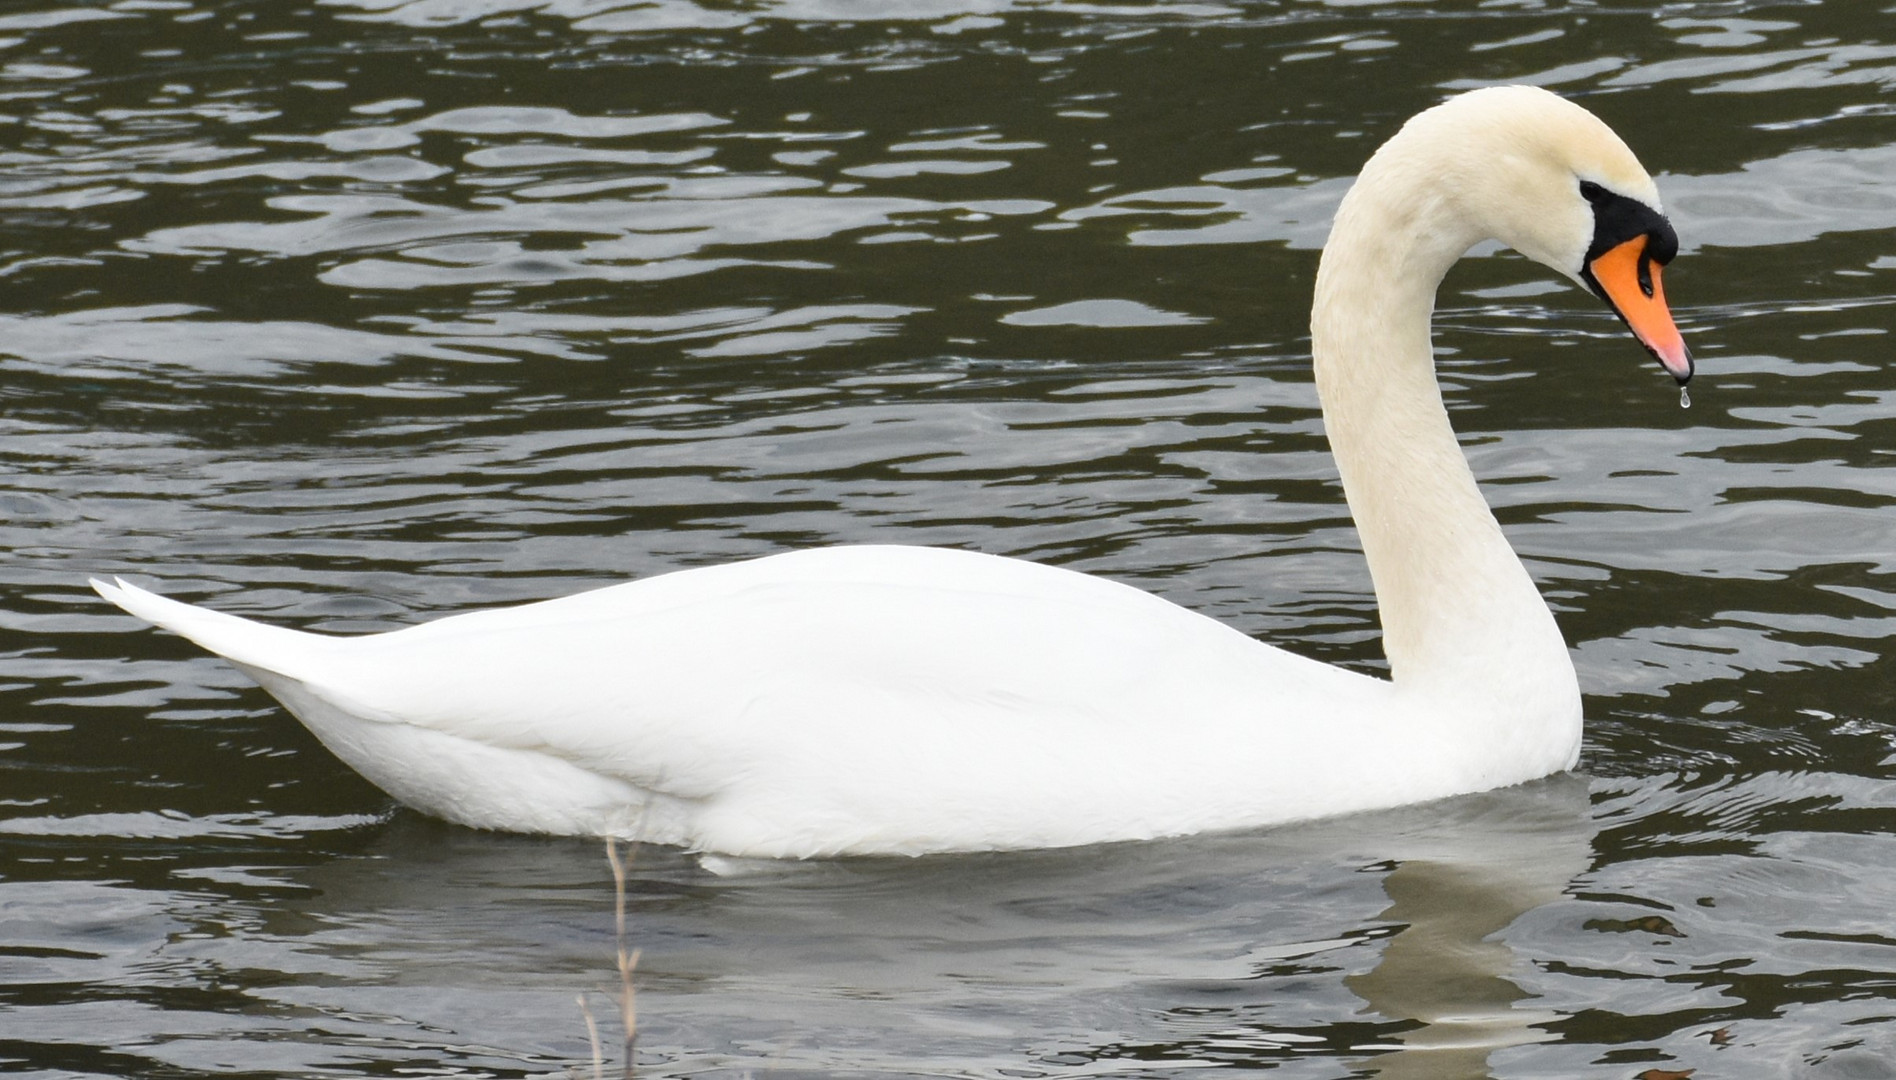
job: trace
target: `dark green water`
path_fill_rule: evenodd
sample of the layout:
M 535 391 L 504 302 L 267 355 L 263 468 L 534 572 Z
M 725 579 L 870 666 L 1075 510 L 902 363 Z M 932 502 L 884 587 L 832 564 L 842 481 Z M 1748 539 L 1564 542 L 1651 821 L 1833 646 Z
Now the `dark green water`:
M 1640 1077 L 1648 1068 L 1716 1077 L 1896 1076 L 1896 731 L 1889 652 L 1896 629 L 1896 388 L 1887 329 L 1896 300 L 1896 21 L 1855 3 L 1011 3 L 1006 0 L 336 0 L 324 3 L 16 0 L 0 8 L 0 1071 L 64 1077 L 551 1075 L 590 1057 L 575 993 L 611 986 L 611 880 L 596 844 L 460 831 L 394 808 L 230 668 L 107 609 L 83 581 L 110 572 L 283 624 L 355 632 L 750 555 L 831 542 L 929 542 L 1046 560 L 1134 583 L 1300 651 L 1369 669 L 1379 662 L 1372 600 L 1317 420 L 1304 324 L 1317 247 L 1348 176 L 1401 119 L 1462 86 L 1535 81 L 1576 96 L 1618 128 L 1657 176 L 1685 248 L 1665 284 L 1701 366 L 1692 409 L 1593 300 L 1512 254 L 1470 259 L 1448 279 L 1437 310 L 1443 386 L 1477 472 L 1575 646 L 1590 721 L 1581 774 L 1506 792 L 1265 834 L 1021 855 L 759 868 L 642 851 L 630 887 L 646 1075 L 1093 1077 L 1264 1067 L 1289 1077 Z

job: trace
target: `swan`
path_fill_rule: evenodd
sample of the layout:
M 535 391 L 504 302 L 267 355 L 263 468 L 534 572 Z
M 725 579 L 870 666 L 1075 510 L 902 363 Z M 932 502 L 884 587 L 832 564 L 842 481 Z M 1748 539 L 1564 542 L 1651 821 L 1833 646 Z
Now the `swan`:
M 220 654 L 268 690 L 337 756 L 404 805 L 470 827 L 549 834 L 608 835 L 742 857 L 805 857 L 1041 848 L 1232 830 L 1399 805 L 1510 785 L 1570 768 L 1577 760 L 1583 717 L 1575 670 L 1554 618 L 1487 507 L 1457 442 L 1435 379 L 1429 330 L 1435 292 L 1450 265 L 1480 241 L 1496 239 L 1596 292 L 1681 386 L 1693 365 L 1661 291 L 1661 269 L 1678 250 L 1654 183 L 1624 143 L 1592 113 L 1545 90 L 1507 86 L 1464 93 L 1413 117 L 1371 157 L 1338 209 L 1318 270 L 1311 321 L 1313 362 L 1325 426 L 1375 587 L 1390 678 L 1349 671 L 1286 652 L 1139 589 L 1077 572 L 966 551 L 904 546 L 837 546 L 671 573 L 530 605 L 466 613 L 382 634 L 334 637 L 276 628 L 168 599 L 119 580 L 92 585 L 123 610 Z

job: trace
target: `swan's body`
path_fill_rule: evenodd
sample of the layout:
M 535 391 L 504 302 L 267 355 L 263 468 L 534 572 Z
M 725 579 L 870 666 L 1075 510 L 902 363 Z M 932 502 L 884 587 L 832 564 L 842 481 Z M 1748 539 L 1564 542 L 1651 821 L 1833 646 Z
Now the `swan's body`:
M 1065 570 L 967 552 L 905 547 L 838 547 L 677 573 L 523 607 L 472 613 L 382 635 L 336 638 L 271 628 L 120 585 L 95 584 L 113 603 L 229 658 L 280 699 L 339 757 L 408 806 L 467 825 L 520 831 L 617 835 L 741 855 L 790 856 L 1047 847 L 1238 828 L 1411 802 L 1520 782 L 1572 766 L 1581 740 L 1581 703 L 1568 651 L 1553 618 L 1483 502 L 1451 429 L 1434 378 L 1428 328 L 1434 290 L 1451 262 L 1490 236 L 1595 287 L 1682 382 L 1691 370 L 1662 301 L 1637 295 L 1671 253 L 1655 189 L 1628 149 L 1591 114 L 1540 90 L 1477 91 L 1416 117 L 1372 159 L 1341 208 L 1320 269 L 1312 325 L 1316 374 L 1327 427 L 1376 586 L 1393 680 L 1376 679 L 1289 654 L 1140 590 Z

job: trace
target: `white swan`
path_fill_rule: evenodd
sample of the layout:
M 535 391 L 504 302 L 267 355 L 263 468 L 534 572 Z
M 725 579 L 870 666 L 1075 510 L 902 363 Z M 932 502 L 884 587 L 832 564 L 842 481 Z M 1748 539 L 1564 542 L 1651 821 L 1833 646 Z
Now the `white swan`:
M 832 547 L 671 574 L 522 607 L 465 614 L 389 633 L 337 638 L 274 628 L 166 599 L 126 584 L 93 583 L 109 601 L 224 656 L 263 685 L 348 764 L 407 806 L 469 826 L 562 834 L 606 834 L 746 856 L 811 856 L 1049 847 L 1233 829 L 1413 802 L 1520 782 L 1571 767 L 1579 749 L 1582 707 L 1568 651 L 1552 616 L 1488 510 L 1455 439 L 1434 378 L 1429 330 L 1435 289 L 1453 261 L 1493 237 L 1598 292 L 1681 384 L 1692 366 L 1660 292 L 1660 268 L 1677 249 L 1652 181 L 1623 143 L 1592 114 L 1545 91 L 1515 87 L 1475 91 L 1419 114 L 1373 156 L 1341 205 L 1318 273 L 1312 323 L 1315 375 L 1330 439 L 1375 584 L 1392 678 L 1386 681 L 1289 654 L 1138 589 L 1062 569 L 954 550 L 890 546 Z

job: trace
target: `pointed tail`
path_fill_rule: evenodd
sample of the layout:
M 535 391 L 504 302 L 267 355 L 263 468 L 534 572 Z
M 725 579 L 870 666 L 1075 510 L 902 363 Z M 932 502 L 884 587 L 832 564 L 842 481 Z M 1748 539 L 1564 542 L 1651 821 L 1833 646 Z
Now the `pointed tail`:
M 116 578 L 110 583 L 91 578 L 90 585 L 103 597 L 134 616 L 183 636 L 208 650 L 244 666 L 266 670 L 294 678 L 304 678 L 310 665 L 334 644 L 334 639 L 264 624 L 172 600 Z

